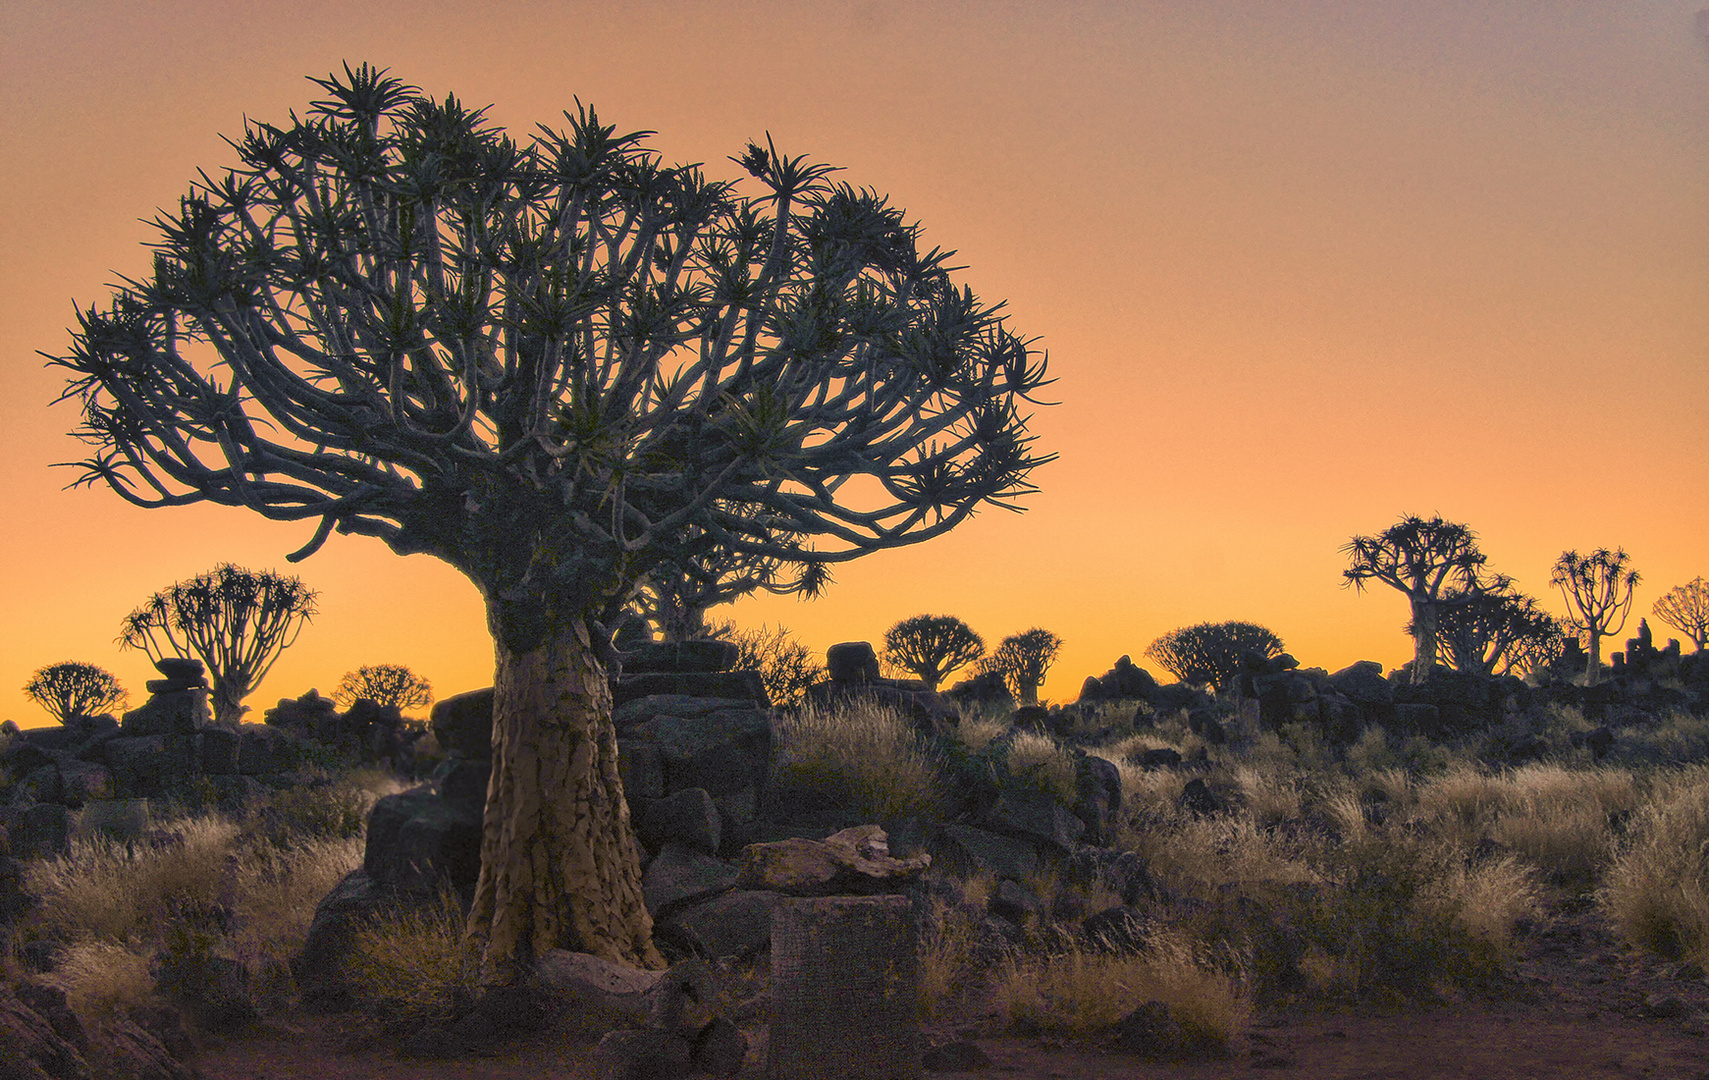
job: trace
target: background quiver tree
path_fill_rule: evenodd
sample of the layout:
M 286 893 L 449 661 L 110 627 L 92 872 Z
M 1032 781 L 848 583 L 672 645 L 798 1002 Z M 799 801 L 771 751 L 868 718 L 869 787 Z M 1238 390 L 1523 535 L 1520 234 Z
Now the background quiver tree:
M 1563 652 L 1564 635 L 1558 620 L 1541 609 L 1535 599 L 1503 587 L 1482 589 L 1468 594 L 1450 596 L 1439 609 L 1437 631 L 1438 654 L 1456 671 L 1488 675 L 1523 674 L 1549 664 Z
M 1585 556 L 1572 549 L 1563 552 L 1553 567 L 1551 583 L 1558 587 L 1569 608 L 1567 619 L 1570 626 L 1579 632 L 1585 644 L 1587 657 L 1586 683 L 1594 686 L 1600 674 L 1600 644 L 1602 637 L 1620 633 L 1632 606 L 1635 586 L 1641 579 L 1638 571 L 1628 568 L 1629 557 L 1623 549 L 1609 550 L 1601 547 Z
M 978 663 L 979 674 L 1000 673 L 1019 704 L 1037 704 L 1039 689 L 1062 644 L 1062 639 L 1052 632 L 1039 628 L 1032 628 L 1003 639 L 996 650 Z
M 953 616 L 923 614 L 901 620 L 887 630 L 884 637 L 884 658 L 894 665 L 915 675 L 935 692 L 943 679 L 956 670 L 979 660 L 985 655 L 984 640 L 964 622 Z
M 1701 652 L 1709 641 L 1709 584 L 1700 576 L 1685 584 L 1675 587 L 1657 601 L 1652 611 L 1661 621 L 1679 631 L 1694 643 L 1695 649 Z
M 1173 630 L 1154 640 L 1145 650 L 1145 655 L 1155 660 L 1182 683 L 1197 685 L 1211 684 L 1219 692 L 1226 690 L 1243 669 L 1247 657 L 1253 655 L 1265 660 L 1281 655 L 1284 650 L 1283 642 L 1275 633 L 1260 625 L 1247 622 L 1230 621 L 1219 623 L 1205 623 Z
M 69 353 L 56 357 L 83 412 L 78 436 L 94 448 L 78 482 L 103 484 L 142 507 L 212 501 L 315 527 L 292 561 L 314 553 L 334 531 L 379 538 L 399 554 L 432 553 L 464 573 L 482 594 L 495 647 L 494 752 L 479 879 L 467 924 L 486 984 L 519 978 L 538 952 L 563 947 L 645 967 L 662 965 L 641 891 L 640 855 L 621 793 L 607 673 L 616 621 L 649 573 L 721 551 L 741 561 L 820 567 L 942 535 L 988 504 L 1015 510 L 1047 456 L 1034 451 L 1023 406 L 1047 382 L 1045 358 L 952 274 L 947 251 L 921 251 L 918 228 L 878 194 L 829 181 L 833 168 L 751 143 L 734 162 L 758 188 L 745 192 L 692 166 L 667 166 L 643 145 L 647 132 L 620 134 L 585 105 L 520 143 L 450 96 L 439 100 L 365 65 L 314 81 L 326 95 L 283 127 L 252 121 L 234 145 L 241 165 L 195 183 L 175 213 L 157 217 L 153 273 L 80 313 Z
M 48 711 L 62 726 L 78 719 L 121 709 L 128 699 L 128 695 L 113 674 L 95 665 L 68 661 L 46 666 L 37 670 L 23 687 L 24 694 Z
M 368 700 L 383 707 L 394 707 L 401 711 L 411 708 L 423 708 L 431 704 L 433 697 L 430 682 L 403 665 L 382 664 L 364 666 L 345 674 L 332 695 L 335 701 L 347 708 L 359 700 Z
M 707 610 L 759 591 L 782 595 L 796 594 L 808 599 L 819 597 L 832 578 L 824 564 L 790 564 L 776 558 L 747 556 L 717 545 L 704 535 L 685 540 L 683 554 L 652 569 L 640 582 L 630 606 L 665 641 L 683 641 L 717 634 L 706 622 Z
M 1429 519 L 1408 515 L 1378 535 L 1356 535 L 1341 550 L 1351 561 L 1342 583 L 1362 591 L 1367 581 L 1376 580 L 1401 592 L 1409 601 L 1412 616 L 1407 628 L 1414 640 L 1415 650 L 1410 682 L 1423 683 L 1436 663 L 1439 612 L 1444 608 L 1484 589 L 1505 587 L 1507 578 L 1485 583 L 1480 574 L 1486 559 L 1476 545 L 1476 535 L 1465 525 L 1446 521 L 1438 515 Z
M 241 703 L 263 679 L 283 650 L 292 644 L 315 613 L 316 593 L 294 577 L 222 564 L 210 572 L 175 584 L 153 595 L 125 619 L 119 639 L 120 648 L 140 648 L 155 662 L 167 656 L 191 656 L 201 659 L 209 676 L 214 722 L 230 728 L 239 724 L 246 708 Z

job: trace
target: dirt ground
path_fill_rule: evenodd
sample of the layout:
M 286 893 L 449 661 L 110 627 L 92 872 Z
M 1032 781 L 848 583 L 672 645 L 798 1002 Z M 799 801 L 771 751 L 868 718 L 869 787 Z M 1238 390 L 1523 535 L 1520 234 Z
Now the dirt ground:
M 1521 940 L 1514 987 L 1502 1000 L 1452 1003 L 1402 1013 L 1298 1011 L 1257 1016 L 1246 1038 L 1224 1059 L 1176 1064 L 1152 1063 L 1099 1046 L 1063 1040 L 1010 1037 L 979 1021 L 926 1028 L 927 1046 L 961 1039 L 975 1044 L 989 1060 L 976 1074 L 1028 1080 L 1204 1080 L 1242 1074 L 1277 1080 L 1421 1080 L 1425 1078 L 1665 1078 L 1669 1080 L 1709 1080 L 1709 985 L 1701 972 L 1641 955 L 1616 942 L 1594 912 L 1555 912 Z M 590 1076 L 590 1041 L 548 1034 L 487 1056 L 445 1061 L 407 1060 L 377 1046 L 373 1033 L 349 1018 L 305 1015 L 203 1049 L 196 1064 L 208 1080 L 574 1080 Z M 763 1076 L 762 1054 L 751 1050 L 741 1077 Z

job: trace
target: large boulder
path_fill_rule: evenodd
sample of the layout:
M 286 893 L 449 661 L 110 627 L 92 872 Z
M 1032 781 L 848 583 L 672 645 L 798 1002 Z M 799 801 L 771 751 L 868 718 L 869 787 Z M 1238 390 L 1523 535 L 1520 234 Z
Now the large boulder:
M 436 703 L 431 712 L 430 726 L 443 752 L 471 759 L 486 759 L 491 757 L 491 740 L 494 698 L 494 689 L 489 687 L 443 699 Z
M 647 865 L 643 878 L 643 897 L 649 912 L 656 920 L 689 905 L 728 892 L 737 886 L 741 876 L 737 868 L 712 856 L 678 844 L 666 844 Z
M 461 891 L 472 888 L 479 876 L 483 813 L 467 804 L 453 802 L 428 789 L 420 788 L 379 799 L 369 816 L 363 869 L 375 881 L 415 895 L 433 895 L 443 883 Z
M 706 902 L 688 906 L 658 922 L 655 929 L 662 941 L 684 953 L 711 960 L 740 959 L 762 951 L 769 945 L 773 913 L 784 898 L 783 894 L 769 890 L 738 890 L 722 894 Z

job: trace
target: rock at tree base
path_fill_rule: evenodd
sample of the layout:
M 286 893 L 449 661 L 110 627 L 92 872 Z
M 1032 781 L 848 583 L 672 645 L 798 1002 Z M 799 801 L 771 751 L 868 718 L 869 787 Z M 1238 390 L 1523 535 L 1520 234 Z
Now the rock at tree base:
M 772 890 L 796 896 L 817 896 L 897 892 L 931 865 L 931 856 L 924 852 L 906 859 L 890 858 L 885 830 L 876 825 L 864 825 L 840 831 L 821 841 L 800 838 L 748 845 L 742 852 L 741 885 L 747 888 Z
M 850 1080 L 919 1080 L 922 1076 L 918 1006 L 918 976 L 914 917 L 909 899 L 899 896 L 784 899 L 775 912 L 772 936 L 772 1015 L 765 1075 L 769 1080 L 817 1080 L 825 1076 Z

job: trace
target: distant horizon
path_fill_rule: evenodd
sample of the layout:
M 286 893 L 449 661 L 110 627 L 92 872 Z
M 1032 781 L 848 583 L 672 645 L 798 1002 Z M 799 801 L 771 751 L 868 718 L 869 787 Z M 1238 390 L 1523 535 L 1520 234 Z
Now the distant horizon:
M 785 0 L 705 6 L 652 1 L 423 6 L 410 17 L 307 0 L 250 11 L 194 0 L 168 12 L 101 0 L 0 14 L 0 147 L 0 356 L 0 496 L 12 527 L 0 535 L 0 717 L 30 728 L 54 722 L 20 690 L 35 670 L 68 659 L 106 667 L 142 702 L 151 664 L 114 644 L 122 617 L 153 592 L 227 562 L 296 575 L 321 594 L 321 613 L 250 699 L 250 718 L 367 663 L 408 665 L 444 697 L 491 684 L 493 650 L 476 588 L 445 564 L 344 535 L 301 564 L 285 562 L 314 529 L 208 505 L 144 512 L 105 489 L 64 490 L 86 449 L 70 439 L 76 407 L 49 406 L 65 382 L 37 353 L 63 353 L 79 305 L 103 304 L 114 281 L 147 272 L 148 218 L 176 203 L 197 173 L 230 167 L 245 118 L 278 123 L 321 95 L 309 80 L 366 60 L 439 97 L 451 92 L 520 138 L 584 101 L 622 131 L 646 130 L 666 162 L 701 162 L 721 176 L 751 138 L 843 168 L 837 179 L 881 192 L 921 225 L 924 245 L 956 250 L 957 275 L 1050 355 L 1053 406 L 1034 411 L 1037 448 L 1061 459 L 1037 471 L 1024 514 L 984 512 L 940 539 L 843 564 L 822 600 L 754 596 L 708 617 L 788 628 L 817 654 L 922 613 L 957 615 L 989 643 L 1038 625 L 1065 640 L 1040 697 L 1065 703 L 1124 654 L 1161 677 L 1143 649 L 1172 628 L 1238 619 L 1269 627 L 1303 666 L 1336 670 L 1363 659 L 1393 670 L 1412 658 L 1405 599 L 1388 589 L 1341 589 L 1342 544 L 1415 513 L 1464 523 L 1477 532 L 1489 564 L 1558 616 L 1548 570 L 1562 550 L 1624 547 L 1642 578 L 1620 647 L 1662 594 L 1709 572 L 1709 197 L 1709 61 L 1696 0 L 1554 6 L 1457 0 L 1428 5 L 1070 0 L 1058 4 Z

